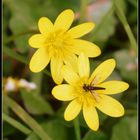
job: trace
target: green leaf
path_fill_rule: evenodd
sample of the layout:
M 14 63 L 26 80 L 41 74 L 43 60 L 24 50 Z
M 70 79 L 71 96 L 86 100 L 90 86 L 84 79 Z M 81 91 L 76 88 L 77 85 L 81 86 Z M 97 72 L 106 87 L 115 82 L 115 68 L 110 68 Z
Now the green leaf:
M 95 132 L 93 131 L 88 131 L 82 140 L 108 140 L 107 136 L 102 132 L 100 131 Z
M 93 31 L 92 32 L 90 41 L 91 40 L 97 42 L 95 43 L 102 45 L 100 46 L 104 45 L 103 41 L 104 42 L 115 32 L 115 28 L 116 22 L 114 15 L 114 10 L 112 6 L 111 7 L 104 15 L 100 21 L 100 22 L 97 23 Z
M 47 132 L 45 132 L 43 128 L 39 125 L 37 121 L 32 118 L 24 109 L 20 106 L 11 98 L 6 95 L 5 94 L 3 100 L 5 104 L 7 104 L 9 108 L 11 108 L 12 111 L 26 123 L 42 140 L 50 140 L 52 139 L 48 136 Z
M 139 6 L 136 4 L 138 3 L 137 0 L 133 0 L 132 2 L 132 0 L 128 0 L 129 3 L 135 7 Z
M 58 120 L 53 120 L 55 121 L 48 121 L 48 122 L 43 124 L 42 127 L 46 130 L 53 140 L 57 140 L 55 139 L 60 140 L 66 140 L 68 138 L 67 131 L 66 127 L 64 126 L 60 123 L 59 122 Z
M 31 133 L 31 130 L 29 129 L 21 123 L 17 121 L 13 118 L 4 113 L 3 114 L 3 120 L 7 122 L 11 125 L 16 128 L 20 131 L 27 135 Z
M 117 4 L 119 8 L 120 7 L 125 14 L 127 9 L 127 4 L 126 0 L 117 0 Z
M 52 139 L 53 140 L 75 140 L 75 135 L 73 131 L 73 129 L 68 128 L 65 126 L 60 122 L 58 121 L 60 120 L 55 119 L 57 120 L 50 120 L 47 122 L 42 123 L 42 125 L 41 125 L 44 129 L 49 134 Z M 26 140 L 41 140 L 33 133 L 28 136 Z
M 32 93 L 30 90 L 30 92 L 25 90 L 21 90 L 21 96 L 23 100 L 25 106 L 28 111 L 32 114 L 40 115 L 43 114 L 47 114 L 51 115 L 53 114 L 53 110 L 49 103 L 47 102 L 39 95 L 34 94 L 33 90 Z
M 28 62 L 27 58 L 19 54 L 12 49 L 7 46 L 3 46 L 3 53 L 4 53 L 9 56 L 25 64 L 28 64 Z
M 3 122 L 3 136 L 6 137 L 16 132 L 16 129 L 10 125 L 6 122 Z
M 118 0 L 113 0 L 114 5 L 115 9 L 115 11 L 118 17 L 123 25 L 126 32 L 128 36 L 131 46 L 131 47 L 135 49 L 136 52 L 137 50 L 137 43 L 132 31 L 129 25 L 126 17 L 124 12 L 120 6 L 118 4 Z
M 114 56 L 115 58 L 117 63 L 117 67 L 120 71 L 120 73 L 124 79 L 128 80 L 128 81 L 133 83 L 133 84 L 137 85 L 137 64 L 136 60 L 137 60 L 135 56 L 132 54 L 134 53 L 128 50 L 120 50 L 121 51 L 117 51 L 115 54 L 114 52 Z
M 59 0 L 61 1 L 58 0 L 56 1 L 52 1 L 53 6 L 57 9 L 59 9 L 60 12 L 60 9 L 65 9 L 68 8 L 72 9 L 79 10 L 78 8 L 80 4 L 80 1 L 76 0 L 67 1 L 63 0 Z M 62 11 L 63 10 L 61 10 L 61 11 Z
M 5 0 L 6 5 L 10 8 L 12 15 L 12 16 L 9 22 L 11 31 L 14 33 L 12 34 L 16 34 L 27 31 L 28 30 L 36 28 L 34 25 L 34 19 L 31 13 L 31 11 L 30 7 L 26 1 L 12 0 Z M 30 35 L 25 35 L 17 38 L 15 38 L 14 43 L 15 43 L 17 47 L 20 52 L 27 52 L 28 48 L 29 50 L 28 39 Z
M 9 114 L 9 109 L 7 105 L 5 104 L 3 104 L 3 111 L 4 113 Z
M 40 138 L 34 133 L 33 133 L 29 135 L 25 140 L 40 140 Z
M 8 35 L 7 29 L 8 29 L 9 18 L 10 14 L 9 8 L 6 7 L 4 3 L 3 5 L 3 24 L 2 31 L 3 39 L 3 43 L 5 41 Z
M 118 123 L 113 127 L 113 131 L 112 135 L 111 140 L 137 140 L 137 116 L 133 116 L 135 117 L 126 117 L 124 118 Z
M 6 60 L 3 60 L 3 76 L 7 76 L 11 74 L 12 66 L 12 61 L 8 59 L 4 59 Z M 9 66 L 11 69 L 8 69 Z
M 12 49 L 6 46 L 3 46 L 3 52 L 7 55 L 14 59 L 16 59 L 16 60 L 25 64 L 28 64 L 29 63 L 27 57 L 25 57 L 19 54 Z M 47 75 L 51 77 L 51 74 L 50 73 L 46 68 L 43 72 Z

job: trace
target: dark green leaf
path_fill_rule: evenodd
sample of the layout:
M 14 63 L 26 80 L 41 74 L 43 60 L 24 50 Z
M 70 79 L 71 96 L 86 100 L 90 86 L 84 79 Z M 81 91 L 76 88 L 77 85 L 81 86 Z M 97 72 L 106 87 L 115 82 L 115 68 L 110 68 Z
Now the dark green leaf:
M 34 133 L 30 134 L 26 139 L 27 140 L 40 140 L 40 138 L 38 138 L 38 136 Z
M 3 136 L 5 137 L 10 135 L 11 134 L 15 133 L 16 131 L 17 130 L 6 122 L 3 122 Z
M 25 106 L 28 111 L 32 114 L 36 114 L 40 115 L 41 114 L 53 114 L 53 112 L 52 108 L 49 103 L 44 100 L 41 96 L 37 95 L 35 95 L 33 91 L 31 92 L 25 90 L 21 90 L 21 95 Z
M 90 132 L 87 132 L 83 139 L 84 140 L 108 140 L 106 135 L 102 132 L 98 131 L 96 132 L 92 131 L 88 131 Z
M 53 140 L 75 140 L 75 135 L 72 129 L 68 128 L 65 126 L 60 122 L 58 121 L 60 120 L 50 120 L 50 121 L 42 123 L 42 126 L 46 131 L 52 139 Z M 33 132 L 26 140 L 40 140 Z
M 113 129 L 113 133 L 111 139 L 112 140 L 137 140 L 137 117 L 135 116 L 133 117 L 127 117 L 123 118 L 120 122 L 115 125 Z

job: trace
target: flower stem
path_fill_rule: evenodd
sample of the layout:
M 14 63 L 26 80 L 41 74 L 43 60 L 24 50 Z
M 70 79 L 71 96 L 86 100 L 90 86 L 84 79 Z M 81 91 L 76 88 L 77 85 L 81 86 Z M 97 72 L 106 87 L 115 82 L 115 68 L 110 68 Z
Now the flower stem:
M 29 61 L 24 57 L 14 51 L 10 48 L 9 48 L 6 46 L 4 46 L 3 49 L 3 53 L 4 53 L 14 59 L 16 59 L 16 60 L 21 62 L 25 64 L 29 64 Z M 49 71 L 45 70 L 43 72 L 50 77 L 51 77 L 51 75 Z
M 114 2 L 114 5 L 116 13 L 122 23 L 127 34 L 131 44 L 131 47 L 135 49 L 136 52 L 137 49 L 137 45 L 136 40 L 129 25 L 126 18 L 124 13 L 123 12 L 123 11 L 119 6 L 117 1 L 116 0 L 112 1 Z
M 24 110 L 21 106 L 20 106 L 12 99 L 6 95 L 4 95 L 3 100 L 6 105 L 10 108 L 11 108 L 14 113 L 18 115 L 17 116 L 21 118 L 35 133 L 43 140 L 51 140 L 49 136 L 48 135 L 38 123 L 25 111 Z
M 77 117 L 73 122 L 76 136 L 76 140 L 80 140 L 81 139 L 80 136 L 81 138 L 80 134 L 80 130 L 79 121 Z
M 80 11 L 80 20 L 78 21 L 82 22 L 83 22 L 83 21 L 85 18 L 86 14 L 86 10 L 88 2 L 87 0 L 81 0 Z
M 28 60 L 24 57 L 12 50 L 12 49 L 5 46 L 3 48 L 3 53 L 4 53 L 9 56 L 25 64 L 28 64 Z
M 2 118 L 3 116 L 3 120 L 7 122 L 14 127 L 20 131 L 27 135 L 29 135 L 32 131 L 22 124 L 17 121 L 11 117 L 4 113 L 3 112 Z
M 12 41 L 18 37 L 29 34 L 35 33 L 39 32 L 36 30 L 30 30 L 26 31 L 13 35 L 6 39 L 3 43 L 6 44 Z

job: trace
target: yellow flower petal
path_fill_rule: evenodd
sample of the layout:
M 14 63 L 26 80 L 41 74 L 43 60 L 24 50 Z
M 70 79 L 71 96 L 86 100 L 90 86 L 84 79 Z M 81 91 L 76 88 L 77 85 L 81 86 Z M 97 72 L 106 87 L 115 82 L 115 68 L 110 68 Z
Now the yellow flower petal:
M 88 56 L 87 58 L 84 54 L 80 54 L 79 56 L 78 63 L 78 68 L 80 77 L 87 77 L 88 78 L 89 77 L 90 69 L 89 65 L 89 61 Z
M 66 66 L 65 65 L 62 69 L 63 76 L 66 81 L 71 85 L 75 85 L 80 78 L 79 77 L 76 72 L 71 69 L 70 67 Z
M 74 87 L 67 84 L 61 84 L 63 85 L 59 85 L 53 88 L 52 93 L 55 98 L 59 100 L 66 101 L 72 100 L 73 99 L 77 97 L 79 95 L 75 93 L 75 91 Z
M 52 57 L 51 60 L 51 66 L 50 64 L 51 68 L 51 71 L 52 77 L 55 83 L 57 84 L 61 84 L 63 80 L 62 69 L 63 65 L 63 61 L 60 59 L 56 57 Z
M 64 63 L 74 70 L 76 72 L 78 72 L 78 59 L 76 55 L 72 54 L 68 55 L 66 58 L 65 56 Z
M 81 37 L 91 31 L 95 26 L 95 24 L 90 22 L 86 22 L 88 23 L 84 23 L 74 27 L 69 30 L 68 32 L 71 36 L 73 38 L 77 38 Z
M 74 119 L 80 112 L 82 107 L 82 103 L 78 101 L 80 100 L 76 99 L 72 101 L 71 101 L 65 111 L 64 116 L 64 117 L 66 121 L 70 121 Z
M 97 112 L 94 106 L 88 106 L 85 104 L 84 103 L 83 110 L 83 115 L 87 124 L 89 127 L 90 128 L 95 131 L 98 130 L 99 126 L 99 120 Z
M 114 59 L 109 59 L 105 61 L 100 64 L 94 71 L 91 76 L 89 80 L 89 83 L 93 81 L 94 79 L 94 84 L 98 84 L 105 80 L 107 77 L 108 79 L 108 76 L 112 73 L 114 69 L 116 64 Z
M 104 113 L 112 117 L 119 117 L 123 115 L 124 115 L 124 109 L 122 105 L 116 100 L 111 97 L 110 97 L 106 95 L 100 95 L 100 97 L 101 97 L 99 101 L 97 102 L 96 107 Z
M 41 18 L 40 18 L 38 23 L 39 29 L 42 34 L 46 34 L 52 31 L 53 29 L 53 24 L 48 18 L 44 17 L 43 17 Z
M 65 10 L 61 13 L 60 14 L 57 18 L 54 24 L 54 29 L 58 30 L 56 29 L 62 29 L 64 31 L 68 30 L 70 27 L 74 19 L 74 14 L 72 10 L 68 9 L 66 10 Z
M 102 83 L 97 86 L 102 87 L 106 88 L 104 89 L 106 90 L 98 90 L 97 92 L 101 94 L 116 94 L 124 91 L 128 89 L 129 85 L 125 82 L 119 81 L 109 81 Z
M 29 45 L 34 48 L 39 48 L 44 46 L 45 38 L 43 35 L 39 34 L 36 34 L 32 36 L 29 38 Z
M 73 42 L 73 48 L 72 49 L 74 53 L 78 55 L 83 52 L 85 54 L 89 57 L 96 57 L 100 55 L 101 53 L 101 51 L 99 47 L 91 42 L 83 40 L 77 39 L 75 39 L 71 42 Z
M 50 60 L 50 57 L 46 48 L 42 47 L 38 49 L 32 57 L 29 65 L 31 71 L 34 72 L 39 72 L 45 68 L 48 64 Z

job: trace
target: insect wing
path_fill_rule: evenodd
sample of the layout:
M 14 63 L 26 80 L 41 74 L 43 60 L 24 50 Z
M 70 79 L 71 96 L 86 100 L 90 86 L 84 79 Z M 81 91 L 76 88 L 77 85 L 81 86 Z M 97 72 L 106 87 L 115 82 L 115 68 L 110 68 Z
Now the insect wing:
M 99 94 L 94 91 L 92 89 L 91 92 L 93 96 L 97 103 L 98 101 L 99 103 L 99 100 L 100 96 L 98 95 Z

